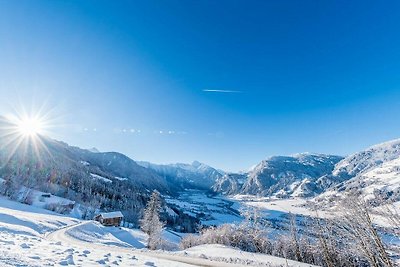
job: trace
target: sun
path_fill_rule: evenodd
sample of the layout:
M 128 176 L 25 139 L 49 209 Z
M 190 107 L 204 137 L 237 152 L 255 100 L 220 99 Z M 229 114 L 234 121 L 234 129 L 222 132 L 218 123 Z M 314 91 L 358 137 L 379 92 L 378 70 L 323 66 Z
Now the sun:
M 11 160 L 14 155 L 19 154 L 29 156 L 33 155 L 40 160 L 46 155 L 52 157 L 50 150 L 47 146 L 51 139 L 48 137 L 50 133 L 49 129 L 54 126 L 54 118 L 51 113 L 52 109 L 48 110 L 43 106 L 36 112 L 32 109 L 30 113 L 27 113 L 25 108 L 21 108 L 20 113 L 16 108 L 14 113 L 9 113 L 4 115 L 0 115 L 0 145 L 2 149 L 4 147 L 7 152 L 7 161 Z
M 17 129 L 20 134 L 27 137 L 34 137 L 41 133 L 43 129 L 43 123 L 40 119 L 33 117 L 25 117 L 27 118 L 19 119 L 17 122 Z

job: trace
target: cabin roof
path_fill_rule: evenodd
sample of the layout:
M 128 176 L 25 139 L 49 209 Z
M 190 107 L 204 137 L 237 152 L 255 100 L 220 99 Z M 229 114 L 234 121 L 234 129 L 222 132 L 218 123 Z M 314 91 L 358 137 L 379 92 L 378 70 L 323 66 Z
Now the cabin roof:
M 122 218 L 124 217 L 122 213 L 119 211 L 113 211 L 115 212 L 100 213 L 99 215 L 105 219 L 116 218 L 120 217 Z

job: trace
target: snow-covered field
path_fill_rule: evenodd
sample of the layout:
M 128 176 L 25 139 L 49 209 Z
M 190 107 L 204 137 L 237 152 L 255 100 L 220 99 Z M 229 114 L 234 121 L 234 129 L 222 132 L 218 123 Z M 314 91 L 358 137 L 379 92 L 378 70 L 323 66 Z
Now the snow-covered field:
M 235 202 L 223 197 L 215 197 L 207 195 L 204 191 L 196 190 L 187 190 L 180 194 L 179 198 L 166 198 L 166 201 L 170 204 L 176 205 L 182 209 L 186 213 L 192 216 L 200 218 L 202 225 L 219 225 L 223 223 L 240 222 L 242 219 L 240 215 L 239 210 L 234 207 Z
M 246 252 L 221 245 L 201 245 L 199 246 L 193 247 L 182 252 L 177 252 L 180 254 L 184 253 L 188 255 L 200 257 L 206 257 L 210 259 L 217 260 L 221 260 L 227 262 L 239 264 L 250 265 L 254 265 L 258 266 L 262 264 L 259 263 L 274 263 L 279 266 L 314 266 L 309 264 L 301 264 L 295 261 L 264 254 L 259 254 Z
M 264 216 L 268 218 L 275 218 L 281 216 L 284 214 L 292 213 L 295 214 L 309 216 L 314 216 L 317 214 L 313 211 L 304 205 L 308 202 L 303 198 L 281 199 L 274 199 L 266 197 L 258 197 L 246 195 L 237 195 L 232 197 L 232 200 L 238 201 L 242 205 L 244 205 L 256 208 L 263 212 Z
M 299 266 L 304 267 L 309 265 L 270 256 L 243 252 L 232 248 L 216 245 L 211 245 L 194 247 L 184 251 L 167 252 L 163 251 L 149 251 L 145 249 L 147 236 L 139 230 L 110 227 L 105 227 L 93 221 L 83 221 L 53 213 L 44 209 L 11 201 L 0 197 L 0 266 L 133 266 L 241 266 L 250 264 L 256 266 Z M 173 233 L 164 232 L 164 239 L 176 244 L 180 238 Z
M 307 207 L 305 198 L 280 199 L 265 197 L 258 197 L 250 195 L 236 195 L 231 197 L 217 196 L 213 196 L 207 195 L 204 191 L 192 190 L 187 190 L 177 198 L 167 198 L 166 201 L 171 204 L 178 206 L 188 214 L 200 218 L 202 225 L 219 225 L 225 223 L 234 223 L 240 222 L 244 219 L 240 215 L 241 209 L 256 208 L 262 217 L 268 220 L 286 220 L 289 213 L 296 214 L 302 216 L 316 216 L 317 212 Z M 332 214 L 326 211 L 318 211 L 318 216 L 332 216 Z

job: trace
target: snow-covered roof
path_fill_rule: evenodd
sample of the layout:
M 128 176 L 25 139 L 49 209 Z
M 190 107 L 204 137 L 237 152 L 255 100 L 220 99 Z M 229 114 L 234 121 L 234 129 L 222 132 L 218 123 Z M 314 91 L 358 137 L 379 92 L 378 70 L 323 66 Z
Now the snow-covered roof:
M 115 218 L 120 217 L 124 217 L 122 213 L 120 211 L 116 211 L 114 212 L 100 213 L 100 216 L 104 218 L 105 219 Z

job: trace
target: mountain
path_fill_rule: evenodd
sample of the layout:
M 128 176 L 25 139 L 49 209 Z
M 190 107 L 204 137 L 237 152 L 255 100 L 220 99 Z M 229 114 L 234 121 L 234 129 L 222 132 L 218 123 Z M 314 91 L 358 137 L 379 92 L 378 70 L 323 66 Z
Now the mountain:
M 303 153 L 290 156 L 275 156 L 264 160 L 255 166 L 246 175 L 226 175 L 217 181 L 213 188 L 217 191 L 229 194 L 244 194 L 281 197 L 308 197 L 317 195 L 325 190 L 337 181 L 328 176 L 333 170 L 336 164 L 343 158 L 339 156 L 318 154 Z
M 136 223 L 152 190 L 157 190 L 164 194 L 171 194 L 166 180 L 153 171 L 139 165 L 133 160 L 122 154 L 114 152 L 103 153 L 99 152 L 95 153 L 88 150 L 70 146 L 63 142 L 52 139 L 42 135 L 32 136 L 24 136 L 16 131 L 16 126 L 6 118 L 0 116 L 0 182 L 0 193 L 14 199 L 20 199 L 21 191 L 25 188 L 35 189 L 39 191 L 49 193 L 75 201 L 88 209 L 82 213 L 90 217 L 90 213 L 97 209 L 108 210 L 121 210 L 129 221 Z M 21 199 L 25 202 L 29 199 Z
M 79 161 L 87 162 L 91 166 L 96 166 L 103 172 L 110 174 L 115 178 L 116 176 L 118 180 L 125 180 L 133 182 L 137 185 L 139 185 L 148 190 L 157 190 L 164 193 L 171 193 L 165 179 L 152 170 L 139 165 L 135 161 L 120 153 L 116 152 L 93 152 L 75 147 L 69 147 L 77 157 Z
M 338 163 L 335 167 L 333 171 L 333 175 L 343 177 L 349 178 L 354 177 L 378 166 L 386 162 L 396 159 L 400 157 L 400 139 L 390 141 L 386 142 L 376 145 L 370 147 L 363 151 L 359 152 L 347 157 Z
M 100 152 L 97 148 L 93 147 L 87 150 L 90 150 L 88 151 L 95 153 L 99 153 Z
M 136 223 L 152 190 L 157 190 L 162 194 L 172 198 L 185 189 L 212 190 L 226 195 L 243 194 L 283 198 L 298 197 L 313 198 L 318 203 L 334 202 L 348 193 L 359 194 L 372 203 L 382 203 L 387 200 L 400 200 L 400 139 L 376 145 L 344 158 L 339 156 L 331 155 L 303 153 L 290 156 L 276 156 L 265 159 L 245 173 L 225 173 L 207 165 L 196 161 L 190 164 L 181 163 L 162 165 L 145 162 L 138 162 L 118 152 L 100 152 L 96 149 L 83 149 L 40 135 L 34 136 L 23 136 L 12 122 L 0 116 L 0 193 L 15 199 L 21 194 L 21 188 L 30 188 L 73 200 L 93 210 L 122 210 L 127 219 Z M 179 214 L 181 210 L 176 209 L 174 214 Z
M 214 185 L 214 190 L 228 194 L 248 194 L 286 198 L 287 197 L 315 197 L 316 202 L 335 203 L 341 198 L 348 194 L 354 194 L 361 195 L 367 200 L 374 204 L 378 205 L 388 200 L 400 200 L 400 139 L 394 140 L 372 146 L 364 150 L 344 158 L 338 156 L 315 154 L 299 154 L 287 157 L 283 156 L 272 157 L 263 161 L 251 169 L 247 174 L 246 181 L 242 184 L 243 177 L 233 175 L 225 176 Z
M 175 190 L 190 189 L 201 189 L 210 190 L 211 188 L 218 179 L 222 177 L 223 173 L 205 164 L 201 163 L 195 160 L 192 164 L 187 164 L 181 163 L 162 165 L 153 164 L 148 162 L 137 162 L 142 166 L 152 170 L 161 176 L 165 178 L 171 188 L 174 188 Z
M 333 170 L 332 175 L 338 177 L 345 178 L 345 180 L 319 196 L 315 200 L 321 203 L 325 202 L 332 203 L 336 202 L 345 196 L 349 194 L 361 195 L 366 200 L 377 206 L 389 200 L 397 201 L 400 200 L 400 139 L 396 139 L 388 142 L 372 146 L 362 151 L 349 156 L 338 163 Z
M 212 189 L 216 192 L 223 193 L 221 194 L 228 195 L 232 195 L 236 194 L 241 193 L 241 190 L 247 178 L 247 174 L 225 173 L 222 177 L 218 178 L 212 187 Z

